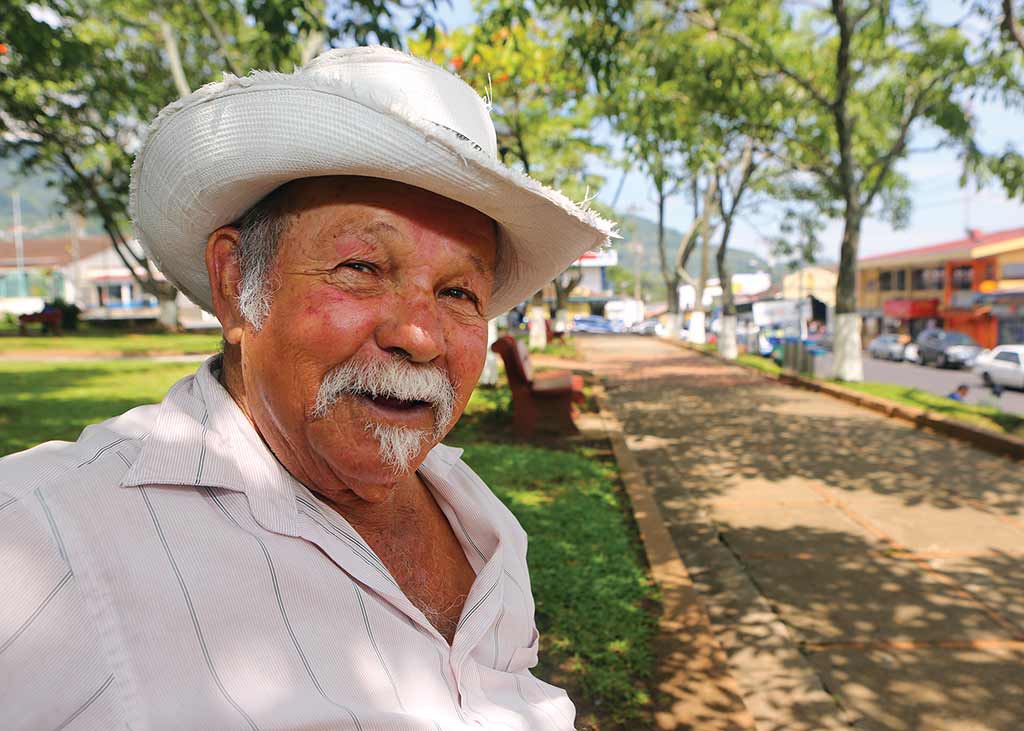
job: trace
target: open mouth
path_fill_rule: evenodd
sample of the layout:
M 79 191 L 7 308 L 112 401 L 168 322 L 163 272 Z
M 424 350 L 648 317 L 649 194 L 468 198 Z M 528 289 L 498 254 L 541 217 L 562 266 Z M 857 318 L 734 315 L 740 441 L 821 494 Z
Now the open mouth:
M 382 395 L 374 396 L 368 393 L 357 393 L 359 397 L 368 401 L 381 408 L 396 411 L 412 411 L 424 408 L 430 408 L 431 404 L 428 402 L 420 400 L 408 400 Z

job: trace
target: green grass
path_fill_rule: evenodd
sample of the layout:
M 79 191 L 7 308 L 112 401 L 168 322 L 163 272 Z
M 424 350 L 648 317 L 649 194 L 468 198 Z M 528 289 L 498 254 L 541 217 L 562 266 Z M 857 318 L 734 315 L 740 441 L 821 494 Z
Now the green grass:
M 557 684 L 577 688 L 583 700 L 580 720 L 602 729 L 650 728 L 648 685 L 655 665 L 651 645 L 656 629 L 656 591 L 647 574 L 637 536 L 628 515 L 614 460 L 604 445 L 561 444 L 531 445 L 508 441 L 509 391 L 505 388 L 475 391 L 462 421 L 446 442 L 465 449 L 464 458 L 520 520 L 530 537 L 528 557 L 536 602 L 538 627 L 542 635 L 541 661 L 536 674 Z
M 446 442 L 466 449 L 465 458 L 520 520 L 530 537 L 528 556 L 542 644 L 538 676 L 567 688 L 580 709 L 580 724 L 589 723 L 601 731 L 623 731 L 651 727 L 649 686 L 654 664 L 651 644 L 656 631 L 656 592 L 648 577 L 636 533 L 624 501 L 615 464 L 605 445 L 580 442 L 520 443 L 510 437 L 510 394 L 507 387 L 476 390 L 462 420 Z M 74 440 L 82 428 L 141 404 L 161 401 L 170 385 L 199 367 L 194 363 L 157 363 L 141 360 L 77 363 L 0 361 L 0 456 L 53 439 Z
M 56 439 L 73 441 L 85 426 L 105 419 L 141 404 L 160 402 L 171 384 L 197 369 L 196 363 L 155 363 L 141 361 L 126 361 L 73 363 L 0 361 L 0 456 L 27 448 L 41 442 Z
M 782 372 L 782 368 L 771 359 L 762 357 L 751 353 L 745 353 L 738 356 L 737 361 L 742 364 L 762 371 L 770 374 L 777 375 Z
M 204 333 L 126 333 L 116 334 L 100 331 L 89 331 L 81 333 L 71 333 L 58 337 L 48 335 L 14 336 L 0 336 L 0 356 L 6 351 L 37 351 L 41 353 L 48 350 L 121 354 L 127 355 L 152 353 L 173 354 L 214 353 L 220 349 L 221 335 Z
M 566 336 L 563 342 L 553 341 L 549 342 L 546 347 L 539 351 L 540 353 L 570 360 L 580 360 L 579 353 L 574 338 L 570 336 Z
M 1024 437 L 1024 418 L 1001 411 L 993 407 L 979 406 L 961 403 L 947 398 L 911 387 L 871 382 L 844 382 L 834 382 L 843 387 L 930 411 L 939 414 L 985 428 Z

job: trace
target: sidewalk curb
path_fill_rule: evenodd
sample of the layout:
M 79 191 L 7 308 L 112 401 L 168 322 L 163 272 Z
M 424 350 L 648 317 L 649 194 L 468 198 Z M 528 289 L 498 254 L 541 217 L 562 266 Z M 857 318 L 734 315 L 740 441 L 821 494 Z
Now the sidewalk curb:
M 1016 460 L 1024 459 L 1024 439 L 967 424 L 920 408 L 906 405 L 883 398 L 862 393 L 834 384 L 806 377 L 787 371 L 774 375 L 733 360 L 726 359 L 716 353 L 698 349 L 687 343 L 661 338 L 664 342 L 758 374 L 769 380 L 822 393 L 915 425 L 919 428 L 927 428 L 939 433 L 967 442 L 981 449 Z
M 702 731 L 755 731 L 756 724 L 729 669 L 726 655 L 713 632 L 711 621 L 669 532 L 653 493 L 626 442 L 622 427 L 609 405 L 602 381 L 593 389 L 606 435 L 611 445 L 641 538 L 652 575 L 660 590 L 662 608 L 659 624 L 663 646 L 670 648 L 659 659 L 658 691 L 669 697 L 670 703 L 655 710 L 656 728 L 667 731 L 697 728 L 694 723 L 699 722 Z

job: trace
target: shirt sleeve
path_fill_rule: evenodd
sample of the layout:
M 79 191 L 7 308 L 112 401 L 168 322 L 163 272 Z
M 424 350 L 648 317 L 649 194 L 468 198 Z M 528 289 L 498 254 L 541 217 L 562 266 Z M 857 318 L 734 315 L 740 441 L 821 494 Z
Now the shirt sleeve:
M 64 543 L 41 498 L 35 493 L 20 500 L 0 491 L 0 591 L 4 597 L 0 604 L 0 728 L 13 730 L 72 728 L 79 729 L 104 729 L 125 728 L 125 721 L 117 699 L 116 680 L 105 657 L 96 627 L 74 572 L 65 555 Z

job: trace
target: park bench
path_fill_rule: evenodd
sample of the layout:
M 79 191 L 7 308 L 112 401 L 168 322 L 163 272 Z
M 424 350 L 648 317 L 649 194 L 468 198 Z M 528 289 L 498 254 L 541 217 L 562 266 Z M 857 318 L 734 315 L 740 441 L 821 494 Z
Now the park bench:
M 553 329 L 550 319 L 545 319 L 546 336 L 548 344 L 555 341 L 565 344 L 565 331 L 557 331 Z
M 41 323 L 43 332 L 48 331 L 55 335 L 62 335 L 62 312 L 58 309 L 46 310 L 37 313 L 23 314 L 19 316 L 18 321 L 19 335 L 27 335 L 27 325 L 33 323 Z
M 504 360 L 506 376 L 512 392 L 513 426 L 517 436 L 528 438 L 537 430 L 567 434 L 579 434 L 573 419 L 573 403 L 583 403 L 583 378 L 568 371 L 554 371 L 534 373 L 525 344 L 507 335 L 496 340 L 490 348 Z

